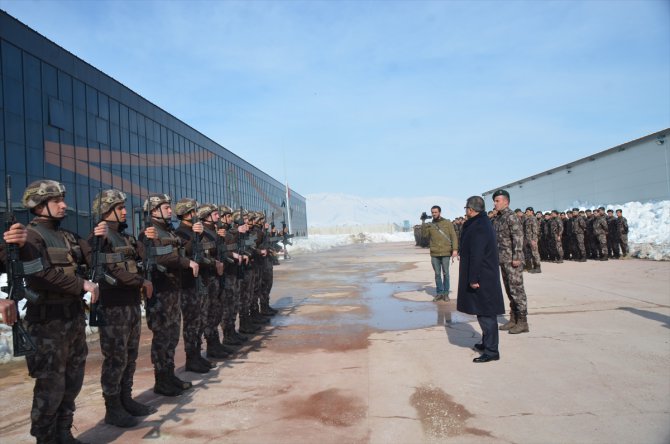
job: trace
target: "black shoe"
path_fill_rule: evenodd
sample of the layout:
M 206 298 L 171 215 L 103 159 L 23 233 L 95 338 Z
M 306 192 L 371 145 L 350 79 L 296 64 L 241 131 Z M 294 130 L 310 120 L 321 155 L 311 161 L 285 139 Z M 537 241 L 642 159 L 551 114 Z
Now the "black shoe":
M 478 343 L 473 345 L 473 350 L 477 351 L 478 352 L 484 352 L 485 350 L 485 346 L 482 344 Z
M 485 353 L 478 357 L 473 359 L 474 364 L 475 363 L 484 363 L 492 361 L 496 361 L 500 359 L 499 355 L 495 356 L 489 355 Z

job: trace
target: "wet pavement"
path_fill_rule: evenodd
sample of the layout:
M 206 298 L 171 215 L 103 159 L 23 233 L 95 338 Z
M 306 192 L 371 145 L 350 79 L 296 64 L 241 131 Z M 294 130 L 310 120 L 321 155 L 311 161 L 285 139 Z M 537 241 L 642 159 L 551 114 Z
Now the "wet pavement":
M 435 284 L 426 251 L 405 243 L 349 246 L 300 256 L 275 268 L 272 304 L 281 311 L 263 331 L 206 375 L 183 372 L 183 346 L 180 341 L 176 360 L 180 377 L 194 382 L 194 389 L 175 399 L 152 394 L 153 373 L 149 360 L 150 331 L 144 326 L 134 394 L 160 410 L 132 429 L 121 429 L 103 424 L 104 409 L 99 382 L 101 358 L 97 341 L 92 337 L 84 386 L 77 402 L 75 435 L 88 442 L 182 442 L 279 443 L 562 442 L 630 442 L 668 442 L 670 435 L 670 379 L 667 372 L 670 362 L 670 264 L 639 261 L 556 265 L 547 263 L 543 274 L 525 277 L 531 315 L 531 333 L 514 337 L 501 334 L 501 361 L 483 365 L 471 364 L 476 354 L 469 348 L 479 340 L 479 328 L 472 318 L 455 311 L 455 294 L 450 302 L 432 302 Z M 0 443 L 33 442 L 28 434 L 32 384 L 22 361 L 0 366 Z M 638 357 L 618 364 L 610 358 L 621 349 Z M 456 288 L 458 263 L 451 265 L 452 288 Z

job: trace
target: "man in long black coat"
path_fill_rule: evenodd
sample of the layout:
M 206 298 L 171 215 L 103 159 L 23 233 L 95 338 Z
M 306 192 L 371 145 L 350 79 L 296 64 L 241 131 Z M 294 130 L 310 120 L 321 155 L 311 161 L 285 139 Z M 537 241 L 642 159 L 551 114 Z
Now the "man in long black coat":
M 504 314 L 505 310 L 500 280 L 499 269 L 498 250 L 495 232 L 491 222 L 486 213 L 484 200 L 479 196 L 472 196 L 467 201 L 465 209 L 468 219 L 463 225 L 461 237 L 459 279 L 458 290 L 457 309 L 464 313 L 476 315 L 482 331 L 482 342 L 474 345 L 474 350 L 482 352 L 481 356 L 472 361 L 478 363 L 500 359 L 498 348 L 499 339 L 498 334 L 497 315 Z

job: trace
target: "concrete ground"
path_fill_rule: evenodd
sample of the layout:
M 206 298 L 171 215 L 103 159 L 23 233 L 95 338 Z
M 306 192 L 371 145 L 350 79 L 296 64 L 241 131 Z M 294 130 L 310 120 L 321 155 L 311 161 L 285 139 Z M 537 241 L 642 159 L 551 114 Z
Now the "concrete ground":
M 543 274 L 524 275 L 529 304 L 530 333 L 518 335 L 501 334 L 501 361 L 474 365 L 471 347 L 481 336 L 476 320 L 455 311 L 455 291 L 450 302 L 432 303 L 434 284 L 427 251 L 406 243 L 357 245 L 301 256 L 276 268 L 273 304 L 282 309 L 280 315 L 232 360 L 225 361 L 205 376 L 183 372 L 183 344 L 178 345 L 178 373 L 195 383 L 195 389 L 175 399 L 152 394 L 153 375 L 147 348 L 152 334 L 144 328 L 134 394 L 160 409 L 133 429 L 124 430 L 103 424 L 104 408 L 99 382 L 101 356 L 96 339 L 91 342 L 84 388 L 77 400 L 75 435 L 86 442 L 303 443 L 670 443 L 670 263 L 635 260 L 554 264 L 543 264 Z M 29 414 L 33 386 L 22 361 L 0 366 L 0 443 L 29 443 Z M 451 265 L 452 289 L 457 287 L 458 263 Z

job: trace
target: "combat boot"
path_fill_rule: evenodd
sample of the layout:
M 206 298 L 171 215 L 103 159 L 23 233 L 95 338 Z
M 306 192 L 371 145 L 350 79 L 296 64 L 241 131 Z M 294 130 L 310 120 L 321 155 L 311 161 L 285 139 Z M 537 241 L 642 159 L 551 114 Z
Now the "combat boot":
M 230 326 L 225 326 L 223 331 L 224 335 L 224 339 L 223 343 L 227 345 L 237 346 L 242 345 L 243 341 L 239 338 L 235 331 L 235 325 L 228 325 Z
M 265 316 L 275 316 L 278 312 L 279 311 L 275 309 L 270 306 L 269 303 L 262 303 L 261 305 L 261 309 L 260 313 Z
M 132 399 L 131 392 L 129 391 L 122 390 L 120 397 L 121 404 L 125 410 L 133 416 L 141 417 L 150 415 L 157 412 L 156 408 L 152 406 L 143 404 L 136 401 Z
M 184 381 L 177 377 L 174 371 L 174 367 L 170 367 L 168 370 L 168 379 L 174 386 L 183 391 L 187 390 L 192 388 L 192 383 L 188 381 Z
M 224 359 L 228 357 L 229 353 L 221 347 L 221 343 L 215 343 L 212 341 L 210 342 L 208 341 L 206 356 L 213 359 Z
M 210 367 L 202 362 L 197 356 L 193 355 L 187 355 L 185 369 L 187 371 L 204 374 L 210 371 Z
M 104 419 L 105 423 L 123 428 L 133 427 L 139 423 L 138 419 L 128 413 L 121 404 L 120 395 L 103 395 L 105 402 L 106 413 Z
M 203 355 L 198 354 L 196 357 L 202 364 L 210 368 L 211 369 L 216 367 L 216 363 L 213 362 L 203 357 L 201 356 Z
M 261 328 L 258 326 L 253 324 L 250 317 L 245 316 L 240 318 L 240 326 L 239 330 L 241 333 L 250 334 L 254 334 L 258 332 Z
M 506 331 L 504 330 L 509 330 L 515 326 L 516 324 L 517 315 L 515 311 L 510 311 L 510 320 L 506 323 L 499 327 L 499 330 Z
M 510 334 L 516 334 L 525 333 L 529 332 L 529 326 L 527 322 L 527 316 L 525 315 L 518 315 L 517 319 L 517 323 L 507 332 Z
M 77 439 L 73 436 L 71 431 L 72 425 L 72 419 L 70 418 L 67 422 L 58 423 L 57 429 L 57 433 L 56 442 L 59 444 L 88 444 L 84 442 Z M 53 441 L 43 441 L 46 442 L 55 442 Z
M 165 396 L 169 396 L 172 397 L 176 396 L 181 395 L 184 389 L 177 386 L 172 380 L 170 372 L 166 370 L 161 371 L 155 371 L 155 384 L 153 389 L 154 393 Z
M 233 326 L 232 332 L 232 336 L 233 336 L 238 339 L 241 343 L 244 343 L 248 341 L 250 339 L 236 330 L 235 330 Z
M 31 430 L 31 432 L 35 433 L 36 443 L 39 444 L 58 444 L 56 433 L 57 428 L 55 423 L 53 423 L 45 430 Z M 72 439 L 74 440 L 74 436 Z
M 263 316 L 257 311 L 251 313 L 251 322 L 258 325 L 265 325 L 270 323 L 272 319 Z

